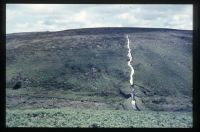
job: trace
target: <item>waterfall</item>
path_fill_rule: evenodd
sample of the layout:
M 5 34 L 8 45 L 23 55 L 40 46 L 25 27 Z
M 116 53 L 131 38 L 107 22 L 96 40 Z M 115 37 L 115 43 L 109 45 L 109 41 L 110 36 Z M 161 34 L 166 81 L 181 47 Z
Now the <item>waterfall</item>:
M 128 66 L 129 66 L 131 70 L 130 77 L 130 83 L 132 87 L 133 85 L 133 79 L 134 69 L 131 64 L 132 58 L 131 52 L 129 39 L 128 35 L 126 35 L 127 41 L 128 55 L 127 56 L 129 57 Z M 133 86 L 130 95 L 131 93 L 131 103 L 133 110 L 138 110 L 138 108 L 136 106 L 136 101 L 134 97 L 135 96 L 134 93 L 134 88 Z
M 128 66 L 129 66 L 131 70 L 130 79 L 130 84 L 133 85 L 133 78 L 134 70 L 131 64 L 132 58 L 130 46 L 129 39 L 128 35 L 126 35 L 127 41 L 128 55 L 127 56 L 129 57 Z

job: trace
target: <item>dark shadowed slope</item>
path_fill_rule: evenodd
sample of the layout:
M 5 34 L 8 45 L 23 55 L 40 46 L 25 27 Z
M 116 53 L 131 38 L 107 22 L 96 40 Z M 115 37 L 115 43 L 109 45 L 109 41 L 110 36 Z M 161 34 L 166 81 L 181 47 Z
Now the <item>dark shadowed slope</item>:
M 96 28 L 92 29 L 84 29 L 68 30 L 57 32 L 49 32 L 10 34 L 6 35 L 6 65 L 7 103 L 7 108 L 54 107 L 63 107 L 65 106 L 74 107 L 78 104 L 84 104 L 83 107 L 92 108 L 90 107 L 98 108 L 100 103 L 102 109 L 129 109 L 129 104 L 126 103 L 124 96 L 130 92 L 129 76 L 130 72 L 127 63 L 128 59 L 127 54 L 128 52 L 125 34 L 129 34 L 130 38 L 130 45 L 132 49 L 133 60 L 132 64 L 135 70 L 134 80 L 136 84 L 136 89 L 139 107 L 143 110 L 185 111 L 191 111 L 192 105 L 192 36 L 192 32 L 183 30 L 159 29 L 137 28 Z M 22 81 L 22 87 L 16 90 L 11 89 L 18 81 Z M 54 105 L 59 103 L 59 99 L 69 102 L 71 101 L 71 105 Z M 57 99 L 53 104 L 47 101 L 53 97 Z M 99 104 L 93 105 L 95 102 Z

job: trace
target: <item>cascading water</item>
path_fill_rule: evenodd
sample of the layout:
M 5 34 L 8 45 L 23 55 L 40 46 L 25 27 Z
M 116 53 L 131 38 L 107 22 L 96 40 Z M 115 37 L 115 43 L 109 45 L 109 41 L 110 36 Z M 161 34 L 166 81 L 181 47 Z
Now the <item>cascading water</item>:
M 130 84 L 133 85 L 133 78 L 134 70 L 131 64 L 132 58 L 130 46 L 128 34 L 127 36 L 126 34 L 127 40 L 128 54 L 127 56 L 129 57 L 128 66 L 129 66 L 131 70 L 130 79 Z
M 131 70 L 130 77 L 130 82 L 131 86 L 135 86 L 133 85 L 133 81 L 134 69 L 132 65 L 131 66 L 132 57 L 131 52 L 129 39 L 128 35 L 126 35 L 127 41 L 128 55 L 127 56 L 129 57 L 128 66 L 129 66 Z M 132 87 L 131 93 L 131 97 L 132 101 L 131 99 L 132 108 L 135 110 L 137 110 L 135 98 L 134 100 L 134 88 Z

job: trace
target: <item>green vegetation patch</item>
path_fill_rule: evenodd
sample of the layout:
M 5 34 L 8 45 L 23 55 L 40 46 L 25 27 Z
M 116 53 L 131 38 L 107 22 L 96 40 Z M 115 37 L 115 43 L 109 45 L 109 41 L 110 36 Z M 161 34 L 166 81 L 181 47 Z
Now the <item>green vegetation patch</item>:
M 93 127 L 91 128 L 98 127 L 109 127 L 114 128 L 114 127 L 118 128 L 125 127 L 132 128 L 130 127 L 143 128 L 164 128 L 168 127 L 179 128 L 188 128 L 192 127 L 192 112 L 151 112 L 139 111 L 135 112 L 131 111 L 111 110 L 96 110 L 76 109 L 65 108 L 61 109 L 48 109 L 26 110 L 6 110 L 6 126 L 9 127 Z

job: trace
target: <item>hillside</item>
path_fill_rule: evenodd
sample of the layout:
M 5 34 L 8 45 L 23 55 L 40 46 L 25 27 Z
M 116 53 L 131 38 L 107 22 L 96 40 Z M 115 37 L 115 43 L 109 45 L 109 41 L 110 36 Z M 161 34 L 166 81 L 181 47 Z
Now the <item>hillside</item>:
M 137 103 L 139 108 L 143 111 L 192 111 L 192 31 L 167 29 L 135 28 L 92 28 L 90 29 L 79 29 L 54 32 L 15 33 L 6 35 L 6 109 L 13 109 L 48 108 L 60 108 L 64 107 L 112 110 L 130 110 L 130 100 L 125 98 L 123 94 L 130 94 L 130 89 L 129 78 L 130 70 L 127 64 L 128 59 L 127 55 L 128 51 L 127 46 L 127 41 L 125 35 L 128 34 L 130 39 L 130 46 L 133 57 L 132 64 L 135 70 L 134 81 L 136 88 Z M 13 86 L 20 81 L 22 82 L 22 86 L 18 89 L 13 89 Z

